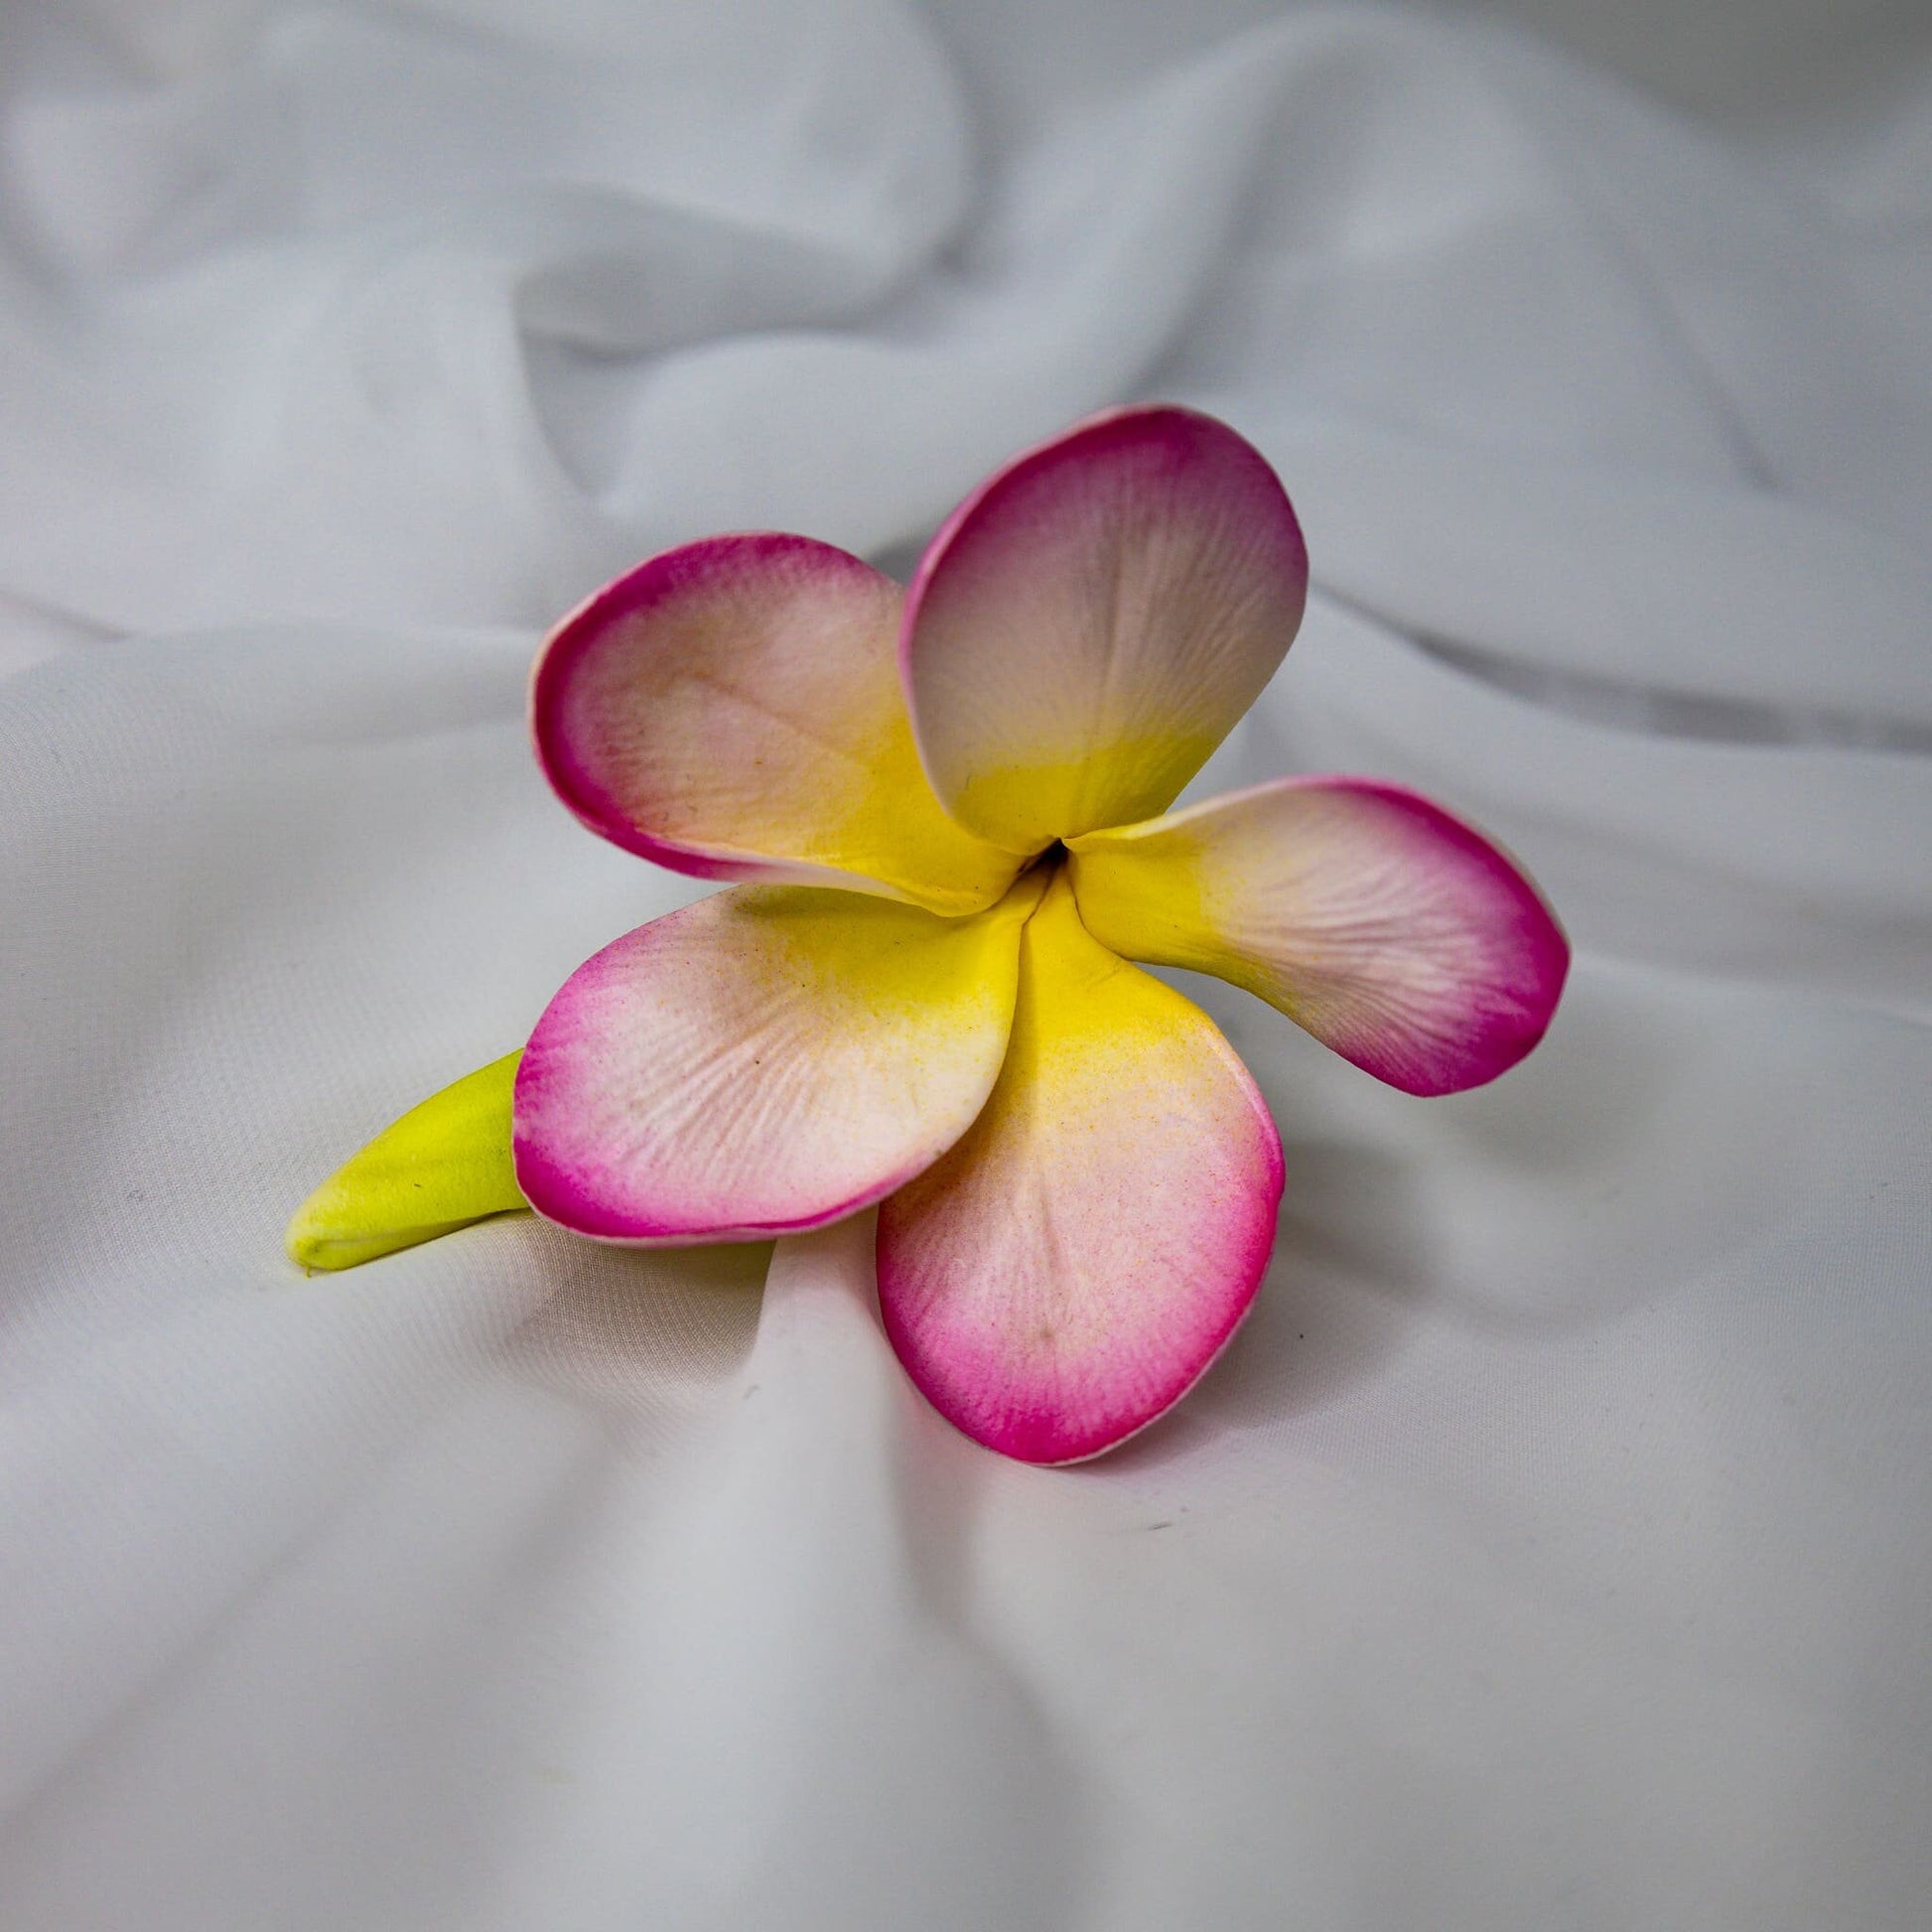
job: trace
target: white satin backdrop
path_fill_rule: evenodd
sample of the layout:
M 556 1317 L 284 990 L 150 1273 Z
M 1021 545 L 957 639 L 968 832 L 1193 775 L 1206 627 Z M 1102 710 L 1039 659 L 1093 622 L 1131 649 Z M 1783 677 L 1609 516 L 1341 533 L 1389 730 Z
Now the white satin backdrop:
M 1916 1932 L 1932 1892 L 1932 72 L 1908 60 L 1863 105 L 1699 127 L 1500 27 L 1384 11 L 730 5 L 127 6 L 77 0 L 0 15 L 0 1003 L 7 1184 L 0 1192 L 0 1922 L 11 1932 L 630 1932 L 630 1927 Z M 1222 412 L 1276 461 L 1308 524 L 1317 596 L 1286 670 L 1200 782 L 1335 767 L 1411 779 L 1481 820 L 1537 871 L 1581 945 L 1551 1039 L 1494 1088 L 1436 1103 L 1384 1091 L 1246 997 L 1192 981 L 1267 1087 L 1289 1154 L 1282 1239 L 1254 1317 L 1177 1414 L 1097 1465 L 1042 1473 L 980 1452 L 923 1408 L 878 1334 L 865 1223 L 762 1251 L 621 1255 L 512 1218 L 338 1278 L 301 1279 L 279 1231 L 306 1187 L 405 1104 L 516 1042 L 566 972 L 606 938 L 702 891 L 584 835 L 544 791 L 519 723 L 533 630 L 606 573 L 668 541 L 721 526 L 795 526 L 897 562 L 985 467 L 1093 405 L 1158 392 Z

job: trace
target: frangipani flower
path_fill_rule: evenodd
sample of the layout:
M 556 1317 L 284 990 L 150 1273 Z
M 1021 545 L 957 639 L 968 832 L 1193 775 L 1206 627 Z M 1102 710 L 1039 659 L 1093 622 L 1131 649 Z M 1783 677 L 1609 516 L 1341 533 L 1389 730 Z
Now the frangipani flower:
M 1104 414 L 1020 458 L 976 489 L 939 530 L 905 591 L 856 557 L 799 535 L 722 535 L 654 557 L 589 600 L 547 639 L 533 672 L 532 723 L 538 759 L 564 803 L 602 837 L 677 871 L 740 884 L 619 938 L 573 974 L 523 1048 L 407 1115 L 307 1202 L 290 1231 L 290 1253 L 309 1266 L 345 1266 L 524 1201 L 550 1220 L 605 1241 L 657 1246 L 760 1238 L 814 1228 L 879 1204 L 876 1269 L 883 1325 L 917 1387 L 969 1437 L 1023 1460 L 1074 1461 L 1114 1446 L 1169 1408 L 1202 1375 L 1248 1311 L 1272 1249 L 1284 1174 L 1279 1136 L 1255 1083 L 1208 1016 L 1134 961 L 1196 968 L 1248 988 L 1366 1071 L 1418 1095 L 1487 1082 L 1529 1052 L 1548 1025 L 1569 963 L 1564 935 L 1528 879 L 1483 837 L 1415 793 L 1370 779 L 1296 776 L 1170 812 L 1169 806 L 1281 664 L 1304 612 L 1307 552 L 1288 496 L 1262 457 L 1222 423 L 1163 405 Z

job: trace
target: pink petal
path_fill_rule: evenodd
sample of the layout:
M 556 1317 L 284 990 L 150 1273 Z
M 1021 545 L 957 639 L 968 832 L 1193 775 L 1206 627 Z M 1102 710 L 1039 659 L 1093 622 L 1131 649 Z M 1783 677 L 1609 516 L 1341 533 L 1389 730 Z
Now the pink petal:
M 940 1412 L 977 1442 L 1028 1462 L 1065 1462 L 1093 1455 L 1121 1442 L 1175 1403 L 1212 1363 L 1250 1306 L 1272 1248 L 1283 1178 L 1279 1137 L 1251 1077 L 1209 1019 L 1173 990 L 1105 951 L 1081 926 L 1062 873 L 1023 935 L 1018 1009 L 1006 1063 L 983 1113 L 951 1153 L 885 1202 L 878 1227 L 879 1294 L 886 1330 L 913 1380 Z
M 1019 927 L 1038 893 L 1025 884 L 991 912 L 957 922 L 882 898 L 803 888 L 741 888 L 708 898 L 628 933 L 579 968 L 544 1013 L 523 1054 L 514 1090 L 513 1147 L 517 1183 L 539 1213 L 587 1235 L 646 1245 L 759 1237 L 821 1225 L 862 1209 L 926 1167 L 966 1131 L 992 1088 L 1004 1055 L 1016 994 Z
M 1189 410 L 1156 405 L 1099 416 L 1012 463 L 967 497 L 927 548 L 907 597 L 900 649 L 905 688 L 927 775 L 952 815 L 995 843 L 1027 852 L 1094 828 L 1141 819 L 1166 807 L 1259 694 L 1286 653 L 1302 619 L 1307 583 L 1306 550 L 1292 506 L 1265 459 L 1224 424 Z
M 979 910 L 1000 897 L 1018 863 L 965 831 L 944 813 L 921 772 L 897 676 L 897 640 L 902 595 L 897 586 L 855 556 L 800 536 L 744 533 L 708 539 L 656 556 L 608 586 L 562 622 L 540 652 L 532 683 L 532 727 L 539 760 L 564 803 L 601 836 L 673 869 L 706 878 L 785 880 L 873 891 L 954 914 Z
M 1431 801 L 1403 788 L 1367 779 L 1321 777 L 1275 780 L 1144 824 L 1090 834 L 1073 844 L 1070 865 L 1082 917 L 1100 940 L 1131 958 L 1210 972 L 1258 994 L 1355 1064 L 1409 1093 L 1439 1094 L 1480 1085 L 1511 1067 L 1537 1044 L 1550 1023 L 1568 970 L 1569 947 L 1562 929 L 1527 876 L 1498 847 Z

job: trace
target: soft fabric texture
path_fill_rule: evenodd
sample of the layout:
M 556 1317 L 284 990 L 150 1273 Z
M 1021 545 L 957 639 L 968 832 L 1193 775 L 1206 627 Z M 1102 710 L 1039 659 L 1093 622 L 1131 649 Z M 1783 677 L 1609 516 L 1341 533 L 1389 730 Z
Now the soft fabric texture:
M 12 1932 L 630 1932 L 631 1927 L 1266 1928 L 1902 1932 L 1932 1896 L 1932 1423 L 1926 1094 L 1932 1091 L 1932 719 L 1925 52 L 1880 0 L 1835 8 L 1566 10 L 1599 44 L 1641 19 L 1661 84 L 1725 83 L 1702 121 L 1489 19 L 1343 7 L 824 4 L 278 6 L 56 0 L 0 25 L 0 1006 L 7 1028 L 0 1372 L 0 1921 Z M 1504 840 L 1559 910 L 1579 957 L 1548 1039 L 1493 1086 L 1424 1102 L 1376 1084 L 1239 991 L 1188 979 L 1281 1125 L 1281 1234 L 1247 1319 L 1180 1408 L 1111 1459 L 1042 1471 L 973 1449 L 906 1384 L 873 1303 L 873 1214 L 807 1236 L 695 1251 L 608 1251 L 512 1214 L 340 1276 L 303 1277 L 279 1234 L 314 1179 L 403 1110 L 524 1037 L 581 961 L 711 890 L 589 837 L 543 784 L 523 717 L 537 635 L 603 581 L 668 544 L 718 531 L 802 530 L 901 578 L 948 507 L 996 463 L 1096 407 L 1156 394 L 1214 411 L 1255 441 L 1289 485 L 1311 556 L 1309 614 L 1282 673 L 1182 800 L 1294 773 L 1341 770 L 1420 789 Z M 1848 14 L 1879 37 L 1876 80 L 1826 59 Z

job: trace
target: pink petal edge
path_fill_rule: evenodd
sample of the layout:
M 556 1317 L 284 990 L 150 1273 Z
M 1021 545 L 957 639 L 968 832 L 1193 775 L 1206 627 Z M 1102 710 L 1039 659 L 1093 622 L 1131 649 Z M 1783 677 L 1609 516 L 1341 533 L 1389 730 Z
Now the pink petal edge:
M 726 856 L 660 838 L 635 822 L 589 766 L 557 720 L 563 689 L 579 658 L 602 643 L 614 625 L 646 613 L 726 566 L 736 565 L 756 570 L 781 559 L 818 560 L 832 577 L 848 566 L 875 576 L 870 565 L 833 546 L 785 531 L 726 532 L 656 553 L 593 592 L 552 628 L 539 649 L 530 673 L 528 711 L 530 736 L 537 762 L 558 798 L 587 828 L 613 844 L 673 871 L 708 880 L 735 881 L 794 876 L 790 867 L 756 854 Z
M 1320 795 L 1359 798 L 1383 807 L 1464 867 L 1507 912 L 1508 933 L 1495 950 L 1511 970 L 1505 998 L 1494 998 L 1476 1033 L 1452 1044 L 1443 1041 L 1433 1059 L 1397 1054 L 1372 1037 L 1337 1041 L 1302 1015 L 1290 1014 L 1337 1052 L 1381 1080 L 1420 1097 L 1437 1097 L 1486 1084 L 1519 1063 L 1540 1043 L 1553 1020 L 1569 970 L 1572 950 L 1560 920 L 1525 869 L 1496 841 L 1418 790 L 1386 780 L 1342 774 L 1300 774 L 1256 783 L 1132 827 L 1114 828 L 1068 843 L 1077 886 L 1090 854 L 1109 848 L 1126 853 L 1171 831 L 1211 828 L 1215 818 L 1280 797 Z M 1110 924 L 1097 905 L 1083 904 L 1083 913 L 1123 955 L 1214 973 L 1280 1004 L 1247 979 L 1173 945 L 1137 945 L 1136 935 Z M 1462 989 L 1465 997 L 1494 996 L 1499 980 L 1493 976 L 1481 986 Z M 1502 921 L 1494 920 L 1485 938 L 1499 935 Z
M 976 1434 L 949 1412 L 948 1391 L 907 1344 L 905 1333 L 881 1293 L 882 1325 L 907 1377 L 932 1409 L 969 1439 L 1013 1459 L 1040 1467 L 1073 1467 L 1099 1458 L 1135 1440 L 1164 1419 L 1196 1388 L 1221 1359 L 1251 1314 L 1277 1243 L 1276 1216 L 1285 1185 L 1285 1170 L 1278 1130 L 1270 1114 L 1266 1117 L 1273 1154 L 1271 1171 L 1263 1185 L 1271 1200 L 1266 1232 L 1248 1243 L 1230 1275 L 1229 1316 L 1222 1331 L 1198 1366 L 1164 1401 L 1126 1429 L 1076 1447 L 1062 1442 L 1053 1422 L 1017 1420 L 1007 1431 Z M 883 1243 L 876 1246 L 876 1267 L 883 1288 L 889 1265 Z
M 1013 1014 L 1020 916 L 1012 907 L 955 921 L 881 897 L 794 887 L 743 887 L 698 901 L 625 934 L 584 963 L 550 1002 L 522 1053 L 512 1101 L 512 1155 L 517 1183 L 537 1213 L 589 1237 L 632 1246 L 678 1246 L 807 1231 L 861 1211 L 930 1165 L 970 1127 L 998 1076 Z M 910 985 L 930 989 L 929 1003 L 906 999 Z
M 1137 1434 L 1179 1402 L 1221 1354 L 1252 1305 L 1274 1248 L 1284 1172 L 1279 1132 L 1252 1076 L 1210 1019 L 1173 989 L 1106 953 L 1079 925 L 1063 887 L 1062 925 L 1022 962 L 1020 1001 L 1006 1066 L 981 1118 L 941 1161 L 883 1203 L 876 1246 L 880 1309 L 887 1335 L 913 1383 L 936 1411 L 974 1441 L 1021 1461 L 1053 1465 L 1087 1460 Z M 1028 935 L 1056 917 L 1050 897 Z
M 933 795 L 919 763 L 897 672 L 897 637 L 903 591 L 862 559 L 811 538 L 774 531 L 709 537 L 651 557 L 595 594 L 557 625 L 540 649 L 530 678 L 529 727 L 538 763 L 560 800 L 590 831 L 638 856 L 696 878 L 832 886 L 911 902 L 953 916 L 979 911 L 1002 896 L 1018 864 L 952 822 Z
M 899 674 L 922 764 L 936 794 L 955 816 L 967 820 L 946 767 L 960 762 L 936 744 L 930 699 L 921 717 L 919 627 L 938 579 L 961 554 L 962 543 L 982 539 L 998 551 L 1018 546 L 1022 551 L 1052 542 L 1051 518 L 1036 516 L 1008 528 L 997 527 L 1009 504 L 1055 471 L 1070 470 L 1070 479 L 1052 483 L 1051 495 L 1061 497 L 1105 480 L 1112 460 L 1136 447 L 1158 442 L 1171 468 L 1205 460 L 1213 467 L 1201 485 L 1228 503 L 1238 496 L 1253 539 L 1270 554 L 1264 569 L 1248 558 L 1243 591 L 1252 596 L 1261 586 L 1286 595 L 1283 609 L 1260 627 L 1259 655 L 1235 668 L 1222 651 L 1208 676 L 1189 690 L 1211 716 L 1188 722 L 1205 727 L 1199 754 L 1157 795 L 1143 795 L 1093 825 L 1137 818 L 1164 808 L 1252 703 L 1288 651 L 1304 612 L 1308 582 L 1307 545 L 1291 501 L 1268 461 L 1231 427 L 1206 413 L 1173 403 L 1131 404 L 1099 412 L 1022 452 L 982 481 L 944 520 L 920 557 L 905 597 L 898 640 Z M 1032 849 L 1090 828 L 1083 824 L 1060 824 L 1027 842 Z M 1001 572 L 1026 586 L 1035 560 L 1023 555 Z M 1052 678 L 1052 669 L 1034 661 L 1028 671 Z M 1207 688 L 1216 676 L 1229 684 L 1227 692 Z M 1041 645 L 1029 638 L 1030 659 Z

